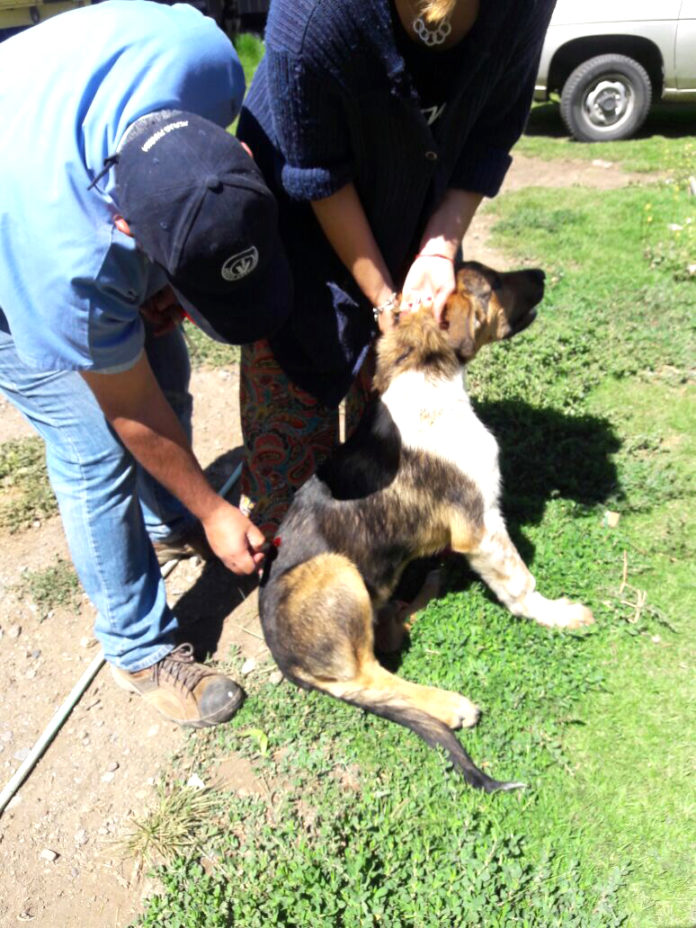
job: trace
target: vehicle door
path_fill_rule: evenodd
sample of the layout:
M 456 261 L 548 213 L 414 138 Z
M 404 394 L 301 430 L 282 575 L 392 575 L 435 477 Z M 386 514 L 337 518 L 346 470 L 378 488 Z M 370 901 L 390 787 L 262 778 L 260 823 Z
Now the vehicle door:
M 682 0 L 679 17 L 675 52 L 676 70 L 676 85 L 679 92 L 692 92 L 696 98 L 696 0 Z

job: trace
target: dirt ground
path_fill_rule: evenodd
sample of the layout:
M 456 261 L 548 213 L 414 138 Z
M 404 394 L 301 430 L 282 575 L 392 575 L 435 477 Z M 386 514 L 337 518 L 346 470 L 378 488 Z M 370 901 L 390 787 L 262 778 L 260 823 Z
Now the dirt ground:
M 127 926 L 141 909 L 142 894 L 149 889 L 130 861 L 121 858 L 115 845 L 132 814 L 142 814 L 152 799 L 155 781 L 176 753 L 182 751 L 188 736 L 115 686 L 107 669 L 103 666 L 0 820 L 0 927 L 27 921 L 46 928 L 95 928 Z M 60 607 L 43 617 L 29 598 L 19 598 L 17 587 L 23 572 L 54 567 L 57 557 L 69 558 L 58 516 L 12 536 L 0 530 L 0 665 L 2 669 L 0 725 L 0 790 L 10 779 L 99 649 L 91 631 L 95 611 L 84 597 L 80 609 Z M 178 566 L 167 579 L 168 596 L 189 636 L 224 660 L 233 648 L 260 663 L 267 655 L 257 618 L 255 593 L 220 568 L 189 561 Z M 193 375 L 195 451 L 216 486 L 221 486 L 239 458 L 240 432 L 236 402 L 237 370 L 200 370 Z M 607 162 L 542 162 L 517 156 L 502 192 L 529 186 L 569 186 L 579 184 L 600 190 L 642 180 Z M 503 268 L 505 262 L 486 245 L 490 219 L 478 217 L 467 237 L 467 256 Z M 12 407 L 0 399 L 0 442 L 34 434 Z M 234 789 L 253 789 L 253 774 L 247 762 L 225 763 L 226 785 Z

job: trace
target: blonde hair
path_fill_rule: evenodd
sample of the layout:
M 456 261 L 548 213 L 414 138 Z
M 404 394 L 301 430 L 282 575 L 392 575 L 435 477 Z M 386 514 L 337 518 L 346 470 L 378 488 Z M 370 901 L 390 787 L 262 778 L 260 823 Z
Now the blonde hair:
M 430 23 L 440 21 L 449 16 L 453 11 L 458 0 L 421 0 L 419 7 L 425 20 Z

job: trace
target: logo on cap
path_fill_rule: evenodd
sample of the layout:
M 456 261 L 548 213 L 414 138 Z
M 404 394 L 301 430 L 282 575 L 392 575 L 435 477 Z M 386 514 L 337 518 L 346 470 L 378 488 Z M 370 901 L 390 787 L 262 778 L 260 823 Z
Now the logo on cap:
M 224 280 L 232 282 L 240 280 L 252 272 L 258 264 L 259 260 L 259 255 L 256 246 L 252 246 L 228 258 L 224 263 L 221 270 L 221 274 Z

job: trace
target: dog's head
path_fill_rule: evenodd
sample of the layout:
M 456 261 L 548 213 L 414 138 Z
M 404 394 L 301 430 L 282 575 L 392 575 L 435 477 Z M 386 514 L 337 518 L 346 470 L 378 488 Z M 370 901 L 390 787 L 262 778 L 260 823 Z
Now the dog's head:
M 382 394 L 397 374 L 409 370 L 427 370 L 436 376 L 450 377 L 455 375 L 461 365 L 471 360 L 483 345 L 511 337 L 529 326 L 536 316 L 535 306 L 542 300 L 544 289 L 544 272 L 538 269 L 509 272 L 498 272 L 477 262 L 465 262 L 456 271 L 456 290 L 447 301 L 439 327 L 429 310 L 422 309 L 414 313 L 402 314 L 396 327 L 379 339 L 377 346 L 377 369 L 374 382 L 375 389 Z
M 543 297 L 544 289 L 544 272 L 539 269 L 524 270 L 509 272 L 498 272 L 477 262 L 465 262 L 458 270 L 456 276 L 456 291 L 448 300 L 443 313 L 442 322 L 449 342 L 461 362 L 469 362 L 485 344 L 509 338 L 526 329 L 536 317 L 536 307 Z

